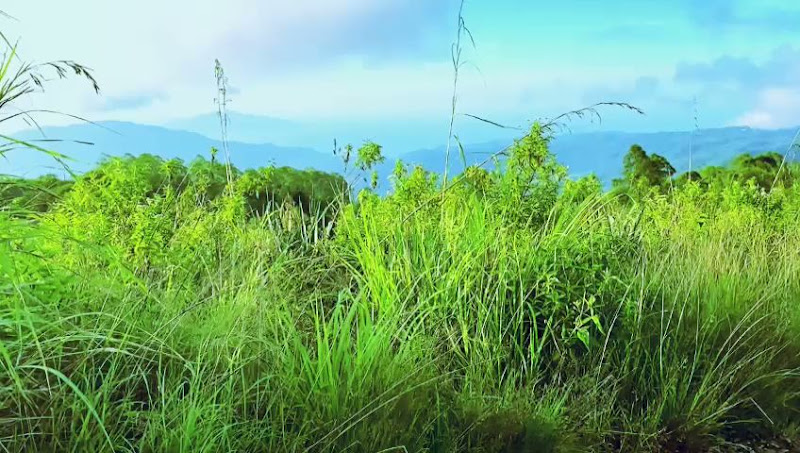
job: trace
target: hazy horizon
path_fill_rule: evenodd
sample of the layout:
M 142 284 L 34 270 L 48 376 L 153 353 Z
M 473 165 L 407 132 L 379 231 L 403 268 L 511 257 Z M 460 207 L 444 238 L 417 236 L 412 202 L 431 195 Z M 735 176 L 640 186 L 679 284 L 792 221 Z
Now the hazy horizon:
M 215 110 L 214 58 L 220 58 L 230 81 L 231 111 L 301 122 L 447 124 L 453 79 L 449 48 L 456 35 L 457 1 L 406 0 L 328 2 L 313 0 L 268 4 L 254 0 L 232 0 L 224 5 L 208 1 L 185 4 L 148 1 L 109 4 L 100 0 L 48 3 L 49 15 L 40 15 L 41 3 L 13 0 L 2 9 L 14 18 L 1 18 L 7 38 L 19 42 L 19 57 L 40 60 L 71 59 L 93 68 L 102 90 L 99 97 L 79 79 L 49 84 L 46 95 L 30 97 L 31 104 L 97 121 L 114 120 L 165 126 Z M 575 131 L 657 132 L 694 129 L 696 116 L 700 129 L 741 125 L 769 129 L 796 126 L 800 111 L 800 48 L 796 47 L 800 4 L 749 0 L 677 1 L 667 5 L 622 0 L 600 4 L 580 0 L 538 6 L 514 0 L 466 1 L 463 17 L 477 44 L 465 43 L 458 88 L 458 112 L 480 115 L 505 124 L 520 125 L 600 101 L 628 102 L 645 110 L 646 116 L 605 109 L 602 124 L 576 123 Z M 73 123 L 75 119 L 53 115 L 38 117 L 44 126 Z M 25 129 L 27 125 L 6 123 L 5 132 Z M 460 127 L 475 128 L 475 122 L 462 121 Z

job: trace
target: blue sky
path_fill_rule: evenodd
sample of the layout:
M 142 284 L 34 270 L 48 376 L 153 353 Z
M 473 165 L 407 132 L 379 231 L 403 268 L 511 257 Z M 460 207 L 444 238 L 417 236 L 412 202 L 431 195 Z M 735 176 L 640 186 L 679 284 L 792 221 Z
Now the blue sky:
M 36 100 L 39 106 L 74 113 L 94 120 L 117 119 L 159 124 L 214 110 L 213 58 L 222 60 L 233 88 L 231 109 L 247 113 L 300 120 L 339 119 L 429 120 L 447 122 L 452 85 L 450 45 L 455 36 L 458 0 L 260 0 L 194 1 L 10 0 L 2 8 L 18 20 L 2 20 L 5 33 L 20 40 L 20 53 L 31 60 L 73 59 L 94 68 L 104 92 L 98 97 L 80 82 L 58 82 Z M 466 46 L 459 88 L 458 110 L 517 125 L 600 101 L 627 101 L 646 111 L 644 118 L 613 110 L 605 115 L 603 124 L 578 124 L 577 129 L 652 130 L 684 130 L 694 127 L 693 101 L 696 96 L 700 128 L 739 125 L 774 128 L 800 124 L 800 17 L 800 2 L 789 0 L 564 0 L 556 3 L 533 0 L 467 0 L 464 17 L 476 41 L 476 49 Z M 43 122 L 65 121 L 56 117 Z

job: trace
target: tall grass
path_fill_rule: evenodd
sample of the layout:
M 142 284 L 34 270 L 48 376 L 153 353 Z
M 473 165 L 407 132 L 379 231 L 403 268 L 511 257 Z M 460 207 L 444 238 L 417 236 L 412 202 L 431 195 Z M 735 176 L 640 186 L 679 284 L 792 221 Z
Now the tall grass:
M 384 199 L 366 190 L 350 205 L 342 198 L 322 212 L 273 205 L 256 216 L 248 212 L 246 197 L 232 189 L 211 198 L 202 182 L 150 187 L 159 178 L 132 179 L 123 159 L 105 179 L 79 175 L 67 193 L 42 212 L 24 216 L 3 207 L 0 212 L 0 448 L 5 451 L 135 452 L 298 451 L 432 452 L 703 451 L 746 434 L 768 438 L 797 432 L 800 356 L 800 240 L 799 189 L 781 187 L 768 194 L 738 184 L 701 190 L 696 183 L 636 200 L 603 191 L 595 180 L 569 181 L 546 147 L 552 122 L 538 126 L 508 149 L 492 173 L 475 167 L 443 184 L 422 169 L 396 171 L 395 191 Z M 12 99 L 37 82 L 30 69 L 9 73 L 13 49 L 2 65 L 0 99 Z M 219 67 L 220 109 L 224 117 L 225 82 Z M 36 145 L 3 137 L 9 147 Z M 228 189 L 235 179 L 226 155 Z M 593 114 L 593 107 L 565 115 Z M 63 63 L 85 77 L 84 68 Z
M 90 69 L 76 62 L 69 60 L 60 60 L 34 64 L 26 62 L 19 56 L 17 43 L 11 43 L 6 36 L 0 32 L 0 46 L 5 47 L 0 58 L 0 124 L 15 120 L 22 120 L 31 127 L 39 127 L 35 117 L 41 114 L 56 114 L 83 120 L 82 118 L 71 115 L 44 109 L 21 109 L 15 106 L 16 102 L 27 98 L 38 90 L 43 90 L 46 84 L 51 81 L 53 76 L 59 79 L 64 79 L 71 75 L 86 79 L 91 85 L 95 92 L 99 94 L 100 88 Z M 0 135 L 0 159 L 4 159 L 11 150 L 24 149 L 30 152 L 40 152 L 48 155 L 64 165 L 65 156 L 47 149 L 32 141 L 21 140 L 5 135 Z
M 581 199 L 563 195 L 538 225 L 510 214 L 504 201 L 464 189 L 449 190 L 440 208 L 422 210 L 402 223 L 393 221 L 427 199 L 421 193 L 405 202 L 403 189 L 383 200 L 366 196 L 358 205 L 340 206 L 335 229 L 308 235 L 320 223 L 305 215 L 288 228 L 279 209 L 257 219 L 226 211 L 235 198 L 209 205 L 182 204 L 162 248 L 143 252 L 148 262 L 129 249 L 138 227 L 110 231 L 100 212 L 71 210 L 72 196 L 100 196 L 83 190 L 81 180 L 60 205 L 31 223 L 0 213 L 0 296 L 3 373 L 0 377 L 0 430 L 5 451 L 586 451 L 701 450 L 722 442 L 732 429 L 769 436 L 791 431 L 798 406 L 798 285 L 797 219 L 789 218 L 785 227 L 755 207 L 707 205 L 691 197 L 649 201 L 645 212 L 597 192 Z M 145 197 L 118 200 L 130 208 L 159 201 Z M 690 229 L 692 207 L 706 219 L 702 228 Z M 155 219 L 144 215 L 130 220 L 144 228 Z

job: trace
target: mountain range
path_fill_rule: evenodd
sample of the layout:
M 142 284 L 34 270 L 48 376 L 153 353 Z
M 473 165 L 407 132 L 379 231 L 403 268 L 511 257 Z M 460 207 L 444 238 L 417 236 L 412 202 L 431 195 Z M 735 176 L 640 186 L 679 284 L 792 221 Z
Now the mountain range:
M 626 132 L 596 132 L 556 135 L 551 144 L 551 149 L 561 163 L 567 166 L 573 178 L 594 173 L 606 184 L 621 174 L 623 157 L 632 144 L 639 144 L 650 153 L 657 153 L 667 158 L 679 172 L 689 169 L 690 154 L 693 168 L 724 164 L 740 153 L 786 152 L 795 136 L 795 129 L 762 130 L 743 127 L 732 127 L 683 132 L 630 133 Z M 49 127 L 17 133 L 14 138 L 36 142 L 43 147 L 71 157 L 70 168 L 79 173 L 87 170 L 105 156 L 150 153 L 187 162 L 199 156 L 209 157 L 211 146 L 223 150 L 220 140 L 213 138 L 212 117 L 207 116 L 176 122 L 172 128 L 124 122 L 86 123 L 60 127 Z M 257 117 L 250 117 L 238 123 L 241 129 L 230 129 L 229 150 L 233 164 L 242 169 L 274 165 L 342 173 L 342 161 L 332 153 L 333 139 L 329 136 L 330 146 L 320 147 L 328 131 L 288 121 L 269 119 L 259 122 Z M 378 168 L 382 186 L 389 187 L 387 179 L 397 159 L 409 164 L 418 164 L 431 171 L 442 173 L 444 166 L 445 146 L 420 146 L 419 138 L 403 141 L 401 133 L 390 138 L 394 150 Z M 43 153 L 20 148 L 8 152 L 0 162 L 0 173 L 32 177 L 48 173 L 63 175 L 63 170 L 49 157 Z M 464 145 L 467 165 L 483 162 L 492 154 L 507 146 L 518 131 L 501 130 L 493 140 L 468 142 Z M 455 144 L 451 150 L 451 172 L 458 172 L 464 167 Z M 350 141 L 357 148 L 363 140 L 352 134 Z M 420 137 L 428 137 L 428 143 L 436 143 L 438 139 L 423 133 Z M 385 145 L 381 135 L 368 138 Z M 303 146 L 304 130 L 308 135 L 308 145 Z M 357 125 L 349 127 L 355 135 Z M 475 137 L 485 133 L 479 131 Z
M 319 150 L 332 150 L 334 138 L 339 143 L 350 143 L 358 145 L 368 140 L 380 143 L 384 148 L 384 154 L 393 158 L 409 151 L 425 148 L 446 141 L 449 117 L 439 121 L 397 118 L 390 120 L 379 118 L 369 118 L 356 121 L 334 120 L 288 120 L 266 116 L 229 112 L 227 128 L 229 139 L 237 142 L 257 144 L 268 143 L 280 146 L 313 148 Z M 513 138 L 514 131 L 503 131 L 492 125 L 461 116 L 456 118 L 456 127 L 463 143 L 478 143 L 503 138 Z M 164 123 L 165 127 L 192 132 L 216 139 L 220 138 L 220 121 L 217 114 L 210 113 Z

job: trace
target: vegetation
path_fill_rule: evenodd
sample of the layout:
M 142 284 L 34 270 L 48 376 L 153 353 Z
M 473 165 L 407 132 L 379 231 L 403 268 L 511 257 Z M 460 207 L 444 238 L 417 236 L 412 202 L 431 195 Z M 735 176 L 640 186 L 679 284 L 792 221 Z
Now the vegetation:
M 728 167 L 702 170 L 703 179 L 676 184 L 647 176 L 652 160 L 637 146 L 626 160 L 624 188 L 604 194 L 596 177 L 572 181 L 547 151 L 547 131 L 535 126 L 492 172 L 472 167 L 443 190 L 434 174 L 398 166 L 391 195 L 382 198 L 365 189 L 354 204 L 345 202 L 342 178 L 286 169 L 234 170 L 233 190 L 226 191 L 226 166 L 199 159 L 188 165 L 147 155 L 108 160 L 70 184 L 45 178 L 15 188 L 15 201 L 0 214 L 0 304 L 2 324 L 2 443 L 8 450 L 129 451 L 383 451 L 404 448 L 410 451 L 631 451 L 653 450 L 698 451 L 729 439 L 732 431 L 767 437 L 793 433 L 797 417 L 800 317 L 795 306 L 800 290 L 797 166 L 789 163 L 775 179 L 776 155 L 741 157 Z M 51 195 L 44 203 L 22 188 L 39 186 Z M 324 193 L 304 193 L 302 180 Z M 763 188 L 771 176 L 778 184 Z
M 72 181 L 62 180 L 52 175 L 47 175 L 31 180 L 15 177 L 0 177 L 0 206 L 10 209 L 21 210 L 28 210 L 40 213 L 48 211 L 53 204 L 62 198 L 72 185 Z
M 646 151 L 639 145 L 633 145 L 627 154 L 624 159 L 624 178 L 614 182 L 618 185 L 622 185 L 627 186 L 630 191 L 634 193 L 656 189 L 662 192 L 668 189 L 676 170 L 664 157 L 657 154 L 648 155 Z
M 703 451 L 745 438 L 797 437 L 800 395 L 800 190 L 795 183 L 800 168 L 779 155 L 743 156 L 728 165 L 679 176 L 666 159 L 634 145 L 623 163 L 625 176 L 607 193 L 595 176 L 572 181 L 548 150 L 551 128 L 537 123 L 488 170 L 476 166 L 445 181 L 421 168 L 395 167 L 392 192 L 383 198 L 367 188 L 351 199 L 344 177 L 276 168 L 241 171 L 212 157 L 187 163 L 148 155 L 113 158 L 69 182 L 47 177 L 32 181 L 4 178 L 0 224 L 0 446 L 4 451 L 257 452 L 295 451 L 442 452 Z M 382 158 L 379 145 L 367 142 L 354 156 L 356 169 L 367 174 Z M 343 161 L 349 163 L 353 147 L 346 146 Z

